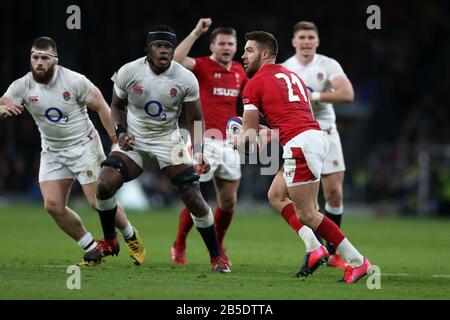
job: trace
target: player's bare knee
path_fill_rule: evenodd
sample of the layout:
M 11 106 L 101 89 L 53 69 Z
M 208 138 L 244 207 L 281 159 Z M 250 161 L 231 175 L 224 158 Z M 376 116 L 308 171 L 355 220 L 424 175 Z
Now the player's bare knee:
M 98 181 L 97 186 L 96 195 L 97 199 L 108 199 L 112 197 L 116 192 L 118 189 L 118 187 L 116 183 L 110 179 L 102 179 L 102 177 L 100 177 Z
M 325 195 L 325 199 L 327 203 L 334 207 L 340 207 L 342 202 L 342 194 L 343 196 L 342 190 L 340 187 L 336 187 L 328 190 Z
M 226 212 L 234 211 L 237 201 L 237 194 L 235 193 L 230 193 L 232 194 L 223 195 L 221 196 L 220 203 L 220 208 Z
M 55 201 L 50 199 L 44 201 L 44 206 L 46 211 L 55 218 L 64 214 L 64 212 L 65 206 L 57 201 Z
M 285 197 L 283 193 L 277 191 L 272 189 L 269 189 L 268 194 L 267 194 L 270 205 L 275 209 L 279 211 L 281 211 L 283 208 L 285 204 L 285 202 L 289 199 Z

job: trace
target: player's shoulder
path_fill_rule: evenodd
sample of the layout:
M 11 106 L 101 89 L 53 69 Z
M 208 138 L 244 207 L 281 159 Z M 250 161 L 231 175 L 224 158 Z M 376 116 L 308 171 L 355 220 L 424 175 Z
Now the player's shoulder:
M 60 65 L 58 65 L 58 76 L 63 77 L 68 79 L 77 80 L 84 78 L 86 76 L 78 72 L 62 66 Z
M 196 63 L 197 65 L 197 63 L 202 64 L 207 64 L 211 62 L 212 61 L 209 56 L 202 56 L 200 57 L 195 57 L 194 59 Z
M 144 56 L 145 57 L 141 57 L 134 60 L 126 63 L 119 68 L 119 70 L 121 73 L 128 72 L 133 72 L 140 69 L 141 68 L 146 64 L 146 57 Z
M 195 80 L 196 82 L 196 78 L 192 71 L 191 71 L 184 67 L 179 63 L 173 60 L 171 63 L 171 71 L 172 77 L 175 77 L 188 80 L 189 81 Z
M 335 59 L 331 57 L 321 54 L 316 54 L 317 63 L 321 65 L 334 65 L 338 64 L 339 66 L 339 62 Z
M 20 88 L 24 90 L 27 90 L 31 88 L 35 85 L 36 82 L 34 80 L 31 72 L 28 72 L 28 73 L 12 82 L 12 86 L 15 86 L 16 88 Z
M 298 62 L 294 54 L 294 56 L 292 56 L 280 64 L 281 65 L 285 67 L 290 68 L 297 66 L 299 64 Z

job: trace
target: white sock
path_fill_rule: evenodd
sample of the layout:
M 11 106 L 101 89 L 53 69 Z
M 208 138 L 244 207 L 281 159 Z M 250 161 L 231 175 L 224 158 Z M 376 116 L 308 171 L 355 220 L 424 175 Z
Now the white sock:
M 202 217 L 198 217 L 194 216 L 191 212 L 191 216 L 193 220 L 194 226 L 197 228 L 207 228 L 213 225 L 214 223 L 214 218 L 212 213 L 211 208 L 209 208 L 209 212 L 206 216 Z
M 92 233 L 87 232 L 78 242 L 77 240 L 78 245 L 82 248 L 87 252 L 91 250 L 96 247 L 97 243 L 93 238 L 91 234 Z
M 96 198 L 96 207 L 98 210 L 105 211 L 114 209 L 117 205 L 115 196 L 105 200 L 101 200 Z
M 303 241 L 306 247 L 306 252 L 311 252 L 317 250 L 321 245 L 319 241 L 317 239 L 312 230 L 312 229 L 305 225 L 299 229 L 298 234 Z
M 344 258 L 345 259 L 347 264 L 354 268 L 362 265 L 364 261 L 364 258 L 350 242 L 347 238 L 344 238 L 341 242 L 337 247 L 337 249 Z
M 325 210 L 330 213 L 336 215 L 341 215 L 343 212 L 343 210 L 344 208 L 342 204 L 340 207 L 332 207 L 327 201 L 325 205 Z
M 128 221 L 127 220 L 127 225 L 124 229 L 120 229 L 120 232 L 125 240 L 129 239 L 130 238 L 134 235 L 134 230 L 130 222 Z

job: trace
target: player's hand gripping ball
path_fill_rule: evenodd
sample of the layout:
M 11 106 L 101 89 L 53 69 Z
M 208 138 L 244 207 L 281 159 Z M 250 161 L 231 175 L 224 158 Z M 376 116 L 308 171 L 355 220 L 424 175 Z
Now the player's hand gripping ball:
M 234 139 L 238 137 L 242 129 L 242 118 L 240 117 L 233 117 L 229 119 L 227 124 L 226 129 L 227 140 L 231 143 L 232 143 Z

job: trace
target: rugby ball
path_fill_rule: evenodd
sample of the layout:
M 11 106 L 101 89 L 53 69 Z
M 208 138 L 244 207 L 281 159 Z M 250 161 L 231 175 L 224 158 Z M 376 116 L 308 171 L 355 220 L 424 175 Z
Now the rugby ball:
M 233 117 L 229 119 L 227 123 L 226 130 L 227 138 L 230 138 L 239 134 L 240 133 L 243 126 L 242 125 L 242 118 L 240 117 Z

